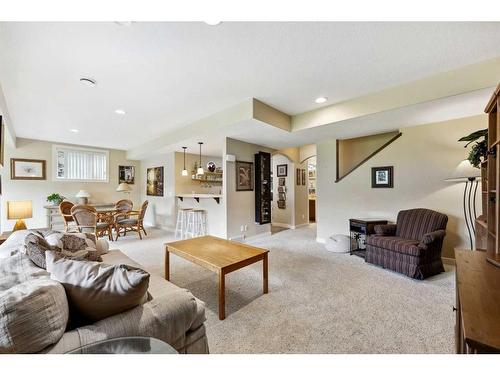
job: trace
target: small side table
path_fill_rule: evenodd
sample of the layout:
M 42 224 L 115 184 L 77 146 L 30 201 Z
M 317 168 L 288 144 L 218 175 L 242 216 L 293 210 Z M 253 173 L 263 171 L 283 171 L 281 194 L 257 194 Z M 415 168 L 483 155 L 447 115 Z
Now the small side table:
M 374 229 L 375 225 L 384 225 L 388 223 L 387 220 L 367 218 L 361 219 L 357 219 L 353 218 L 349 219 L 350 241 L 350 255 L 356 255 L 365 258 L 366 252 L 366 237 L 371 234 L 375 233 Z

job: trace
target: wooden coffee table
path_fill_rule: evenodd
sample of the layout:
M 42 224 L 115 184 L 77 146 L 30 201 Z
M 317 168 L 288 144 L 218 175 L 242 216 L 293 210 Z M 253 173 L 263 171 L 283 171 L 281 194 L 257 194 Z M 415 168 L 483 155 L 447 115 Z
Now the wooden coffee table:
M 261 260 L 263 261 L 263 293 L 268 294 L 268 250 L 211 236 L 204 236 L 195 238 L 168 243 L 165 244 L 165 276 L 166 280 L 170 280 L 169 270 L 170 266 L 169 258 L 169 254 L 172 253 L 214 272 L 218 274 L 219 280 L 219 320 L 225 319 L 225 275 Z

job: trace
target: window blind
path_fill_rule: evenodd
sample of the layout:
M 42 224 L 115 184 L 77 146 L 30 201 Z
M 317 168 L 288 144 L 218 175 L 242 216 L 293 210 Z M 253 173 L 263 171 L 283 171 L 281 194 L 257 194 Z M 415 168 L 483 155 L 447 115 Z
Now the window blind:
M 101 181 L 107 181 L 107 166 L 108 156 L 107 152 L 88 150 L 64 148 L 60 148 L 56 150 L 57 173 L 56 178 L 66 180 L 78 180 Z

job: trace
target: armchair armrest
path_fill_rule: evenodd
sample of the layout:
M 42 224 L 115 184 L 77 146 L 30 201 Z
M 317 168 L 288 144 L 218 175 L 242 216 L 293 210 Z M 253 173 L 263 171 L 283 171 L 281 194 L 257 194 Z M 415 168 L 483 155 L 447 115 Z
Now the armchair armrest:
M 427 246 L 436 241 L 441 240 L 443 239 L 446 233 L 445 230 L 435 230 L 437 231 L 427 233 L 423 236 L 420 242 L 420 245 Z
M 383 225 L 374 225 L 375 235 L 384 236 L 394 236 L 396 232 L 396 224 L 387 224 Z

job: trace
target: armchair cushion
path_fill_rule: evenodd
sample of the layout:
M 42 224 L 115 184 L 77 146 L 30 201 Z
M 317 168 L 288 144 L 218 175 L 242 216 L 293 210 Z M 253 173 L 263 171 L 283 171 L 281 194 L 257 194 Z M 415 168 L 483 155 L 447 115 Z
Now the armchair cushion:
M 138 219 L 136 218 L 129 218 L 127 219 L 121 219 L 116 222 L 119 224 L 126 224 L 133 225 L 138 223 Z
M 445 230 L 437 230 L 429 233 L 427 233 L 422 237 L 421 244 L 426 245 L 428 245 L 436 241 L 444 238 L 445 234 Z
M 367 239 L 367 245 L 375 246 L 375 247 L 387 249 L 394 252 L 405 254 L 417 257 L 423 255 L 425 249 L 418 246 L 419 245 L 419 241 L 392 236 L 368 236 Z
M 396 224 L 388 224 L 384 225 L 375 225 L 374 229 L 376 235 L 387 236 L 394 236 L 396 232 Z

